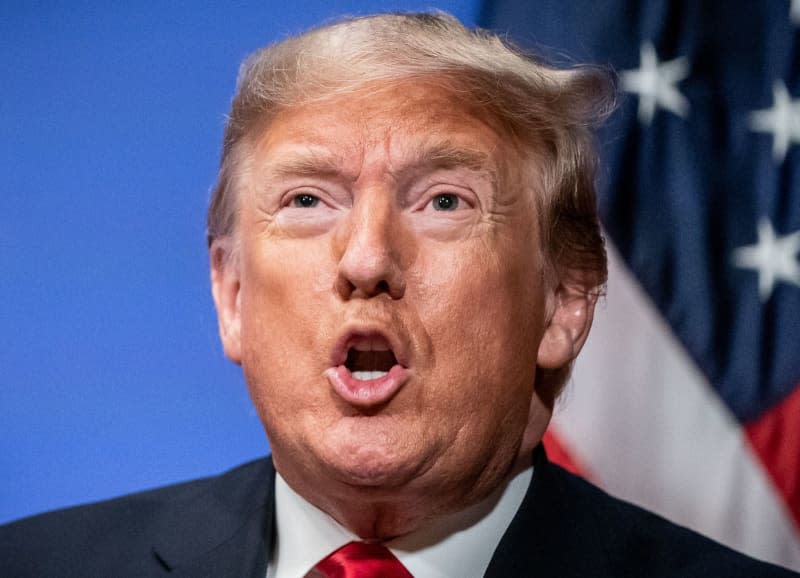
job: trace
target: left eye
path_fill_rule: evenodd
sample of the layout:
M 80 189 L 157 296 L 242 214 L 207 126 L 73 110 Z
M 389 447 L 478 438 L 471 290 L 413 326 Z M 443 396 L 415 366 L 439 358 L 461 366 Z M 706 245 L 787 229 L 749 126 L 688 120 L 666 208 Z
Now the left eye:
M 457 209 L 460 203 L 459 197 L 453 194 L 440 194 L 433 197 L 432 204 L 435 211 L 453 211 Z
M 317 206 L 320 202 L 319 198 L 313 195 L 304 193 L 303 194 L 299 194 L 294 197 L 291 202 L 293 207 L 300 208 L 313 208 Z

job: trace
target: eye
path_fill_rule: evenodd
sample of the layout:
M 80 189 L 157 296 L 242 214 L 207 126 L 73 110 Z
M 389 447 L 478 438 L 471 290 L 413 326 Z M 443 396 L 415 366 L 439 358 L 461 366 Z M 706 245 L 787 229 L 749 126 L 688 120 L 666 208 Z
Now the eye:
M 314 208 L 319 204 L 320 200 L 319 198 L 313 195 L 306 193 L 302 193 L 293 197 L 291 201 L 291 206 L 297 208 Z
M 439 211 L 454 211 L 459 207 L 460 201 L 459 197 L 453 194 L 446 193 L 444 194 L 438 194 L 433 198 L 432 203 L 434 210 Z

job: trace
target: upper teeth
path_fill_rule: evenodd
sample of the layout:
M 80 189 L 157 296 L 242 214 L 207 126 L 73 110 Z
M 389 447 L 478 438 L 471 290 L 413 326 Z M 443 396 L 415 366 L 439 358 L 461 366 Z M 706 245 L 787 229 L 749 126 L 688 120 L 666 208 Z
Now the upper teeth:
M 355 379 L 363 381 L 371 380 L 380 378 L 388 374 L 388 372 L 382 371 L 355 371 L 351 373 Z
M 360 339 L 352 346 L 359 351 L 386 351 L 390 349 L 389 345 L 384 338 L 380 337 L 374 338 Z

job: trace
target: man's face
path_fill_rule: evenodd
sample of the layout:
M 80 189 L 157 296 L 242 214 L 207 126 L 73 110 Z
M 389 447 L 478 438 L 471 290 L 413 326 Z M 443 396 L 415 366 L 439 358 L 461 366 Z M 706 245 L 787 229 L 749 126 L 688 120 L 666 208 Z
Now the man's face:
M 234 329 L 222 333 L 228 355 L 242 364 L 248 386 L 269 437 L 276 467 L 293 487 L 328 511 L 330 501 L 368 495 L 377 502 L 428 503 L 436 510 L 453 509 L 480 498 L 497 485 L 517 458 L 525 428 L 532 420 L 542 430 L 550 412 L 534 393 L 537 353 L 546 323 L 546 293 L 533 194 L 518 172 L 520 157 L 502 133 L 445 92 L 426 84 L 409 82 L 380 90 L 281 111 L 254 145 L 244 171 L 238 226 L 239 252 L 217 304 L 228 302 Z

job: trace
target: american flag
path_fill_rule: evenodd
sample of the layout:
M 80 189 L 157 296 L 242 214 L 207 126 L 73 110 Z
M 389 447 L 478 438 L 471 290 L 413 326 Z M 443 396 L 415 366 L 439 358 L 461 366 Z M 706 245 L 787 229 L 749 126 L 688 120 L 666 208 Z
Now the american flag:
M 595 62 L 615 69 L 622 102 L 601 135 L 600 208 L 610 250 L 610 277 L 607 297 L 600 305 L 592 335 L 576 367 L 548 440 L 552 451 L 604 488 L 757 557 L 800 570 L 800 145 L 800 22 L 800 0 L 740 1 L 500 0 L 484 3 L 481 23 L 562 64 Z

